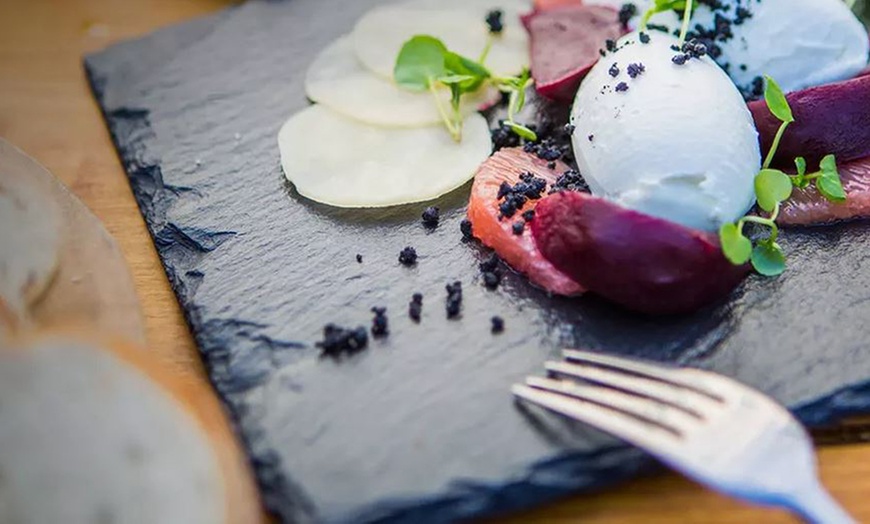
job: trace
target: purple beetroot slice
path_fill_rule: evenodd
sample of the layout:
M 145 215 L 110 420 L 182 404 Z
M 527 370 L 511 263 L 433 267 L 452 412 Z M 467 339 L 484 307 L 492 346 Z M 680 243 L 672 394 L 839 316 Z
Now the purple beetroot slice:
M 773 165 L 782 168 L 794 168 L 794 158 L 801 156 L 805 157 L 810 167 L 814 169 L 825 155 L 834 154 L 839 164 L 870 156 L 870 76 L 860 76 L 853 79 L 789 93 L 786 97 L 794 113 L 795 121 L 789 126 L 777 151 Z M 780 123 L 769 111 L 763 99 L 748 104 L 758 127 L 763 154 L 769 150 Z
M 542 254 L 558 269 L 595 293 L 630 310 L 653 315 L 666 315 L 692 312 L 729 294 L 749 272 L 748 266 L 734 266 L 724 257 L 716 235 L 691 229 L 671 222 L 626 209 L 606 200 L 583 193 L 563 192 L 548 196 L 539 202 L 532 228 L 535 241 Z
M 582 80 L 598 60 L 607 40 L 616 40 L 626 33 L 616 10 L 599 6 L 569 5 L 533 13 L 524 20 L 530 35 L 531 59 L 531 69 L 538 92 L 545 97 L 561 102 L 571 103 Z

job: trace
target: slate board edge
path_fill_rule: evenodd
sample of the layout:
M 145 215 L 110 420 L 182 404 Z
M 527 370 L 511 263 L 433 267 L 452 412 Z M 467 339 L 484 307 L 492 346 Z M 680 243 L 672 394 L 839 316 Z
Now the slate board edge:
M 581 491 L 602 489 L 654 469 L 654 463 L 637 450 L 620 446 L 589 454 L 565 454 L 533 465 L 525 472 L 505 484 L 487 485 L 457 481 L 445 492 L 426 499 L 415 498 L 378 501 L 353 516 L 353 522 L 444 522 L 498 515 L 529 508 Z M 209 326 L 201 320 L 182 279 L 177 275 L 173 262 L 167 254 L 168 248 L 178 246 L 179 239 L 163 236 L 153 206 L 172 190 L 164 186 L 159 165 L 141 165 L 135 155 L 124 149 L 122 131 L 103 106 L 105 87 L 90 62 L 119 44 L 115 44 L 106 50 L 88 55 L 84 59 L 85 72 L 135 196 L 168 277 L 209 371 L 209 377 L 230 413 L 237 433 L 244 442 L 261 488 L 261 495 L 266 508 L 288 522 L 318 522 L 317 511 L 308 501 L 303 489 L 284 476 L 274 453 L 261 438 L 250 434 L 250 424 L 244 425 L 245 406 L 237 400 L 231 402 L 234 393 L 221 363 L 221 352 L 211 335 Z M 842 388 L 825 397 L 792 410 L 809 427 L 831 426 L 849 417 L 866 413 L 866 406 L 870 404 L 870 380 Z M 150 130 L 147 111 L 128 111 L 114 116 L 134 122 L 142 148 Z M 120 42 L 129 44 L 157 36 L 163 29 L 152 34 Z M 140 188 L 143 182 L 153 186 L 150 194 Z M 206 18 L 219 18 L 233 7 Z

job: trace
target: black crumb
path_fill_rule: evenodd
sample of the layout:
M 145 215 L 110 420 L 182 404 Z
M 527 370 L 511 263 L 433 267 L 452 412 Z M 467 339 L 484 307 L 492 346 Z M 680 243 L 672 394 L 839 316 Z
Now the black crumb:
M 463 240 L 467 241 L 473 239 L 473 229 L 471 221 L 465 217 L 460 223 L 460 230 L 462 234 Z
M 375 315 L 372 321 L 371 333 L 376 338 L 384 337 L 389 334 L 388 323 L 388 319 L 386 315 L 386 308 L 382 307 L 373 307 L 371 310 Z
M 502 333 L 505 329 L 504 320 L 501 316 L 493 316 L 491 319 L 491 332 L 494 334 Z
M 492 254 L 489 258 L 479 264 L 479 268 L 482 274 L 485 287 L 491 290 L 495 289 L 501 284 L 502 274 L 499 268 L 500 260 L 496 254 Z
M 548 162 L 547 167 L 552 170 L 556 168 L 556 162 Z
M 353 353 L 366 348 L 368 343 L 368 336 L 365 328 L 361 326 L 354 329 L 349 329 L 338 326 L 334 324 L 328 324 L 324 327 L 323 334 L 323 340 L 316 343 L 316 346 L 322 349 L 322 355 L 336 357 L 346 353 Z
M 421 318 L 423 302 L 423 295 L 420 293 L 415 293 L 412 295 L 412 299 L 409 305 L 408 313 L 410 318 L 414 321 L 418 323 L 420 322 Z
M 358 263 L 362 263 L 363 261 L 363 256 L 361 254 L 357 254 L 356 256 L 356 260 Z
M 639 38 L 640 42 L 644 44 L 648 44 L 651 40 L 649 34 L 648 34 L 644 32 L 640 32 L 639 34 Z
M 447 295 L 446 304 L 447 319 L 453 319 L 458 317 L 461 313 L 462 299 L 462 289 L 461 282 L 457 281 L 446 286 Z
M 627 68 L 627 72 L 629 76 L 633 79 L 645 72 L 645 65 L 638 63 L 631 63 Z
M 422 214 L 422 220 L 424 225 L 428 228 L 435 228 L 438 226 L 440 219 L 440 211 L 438 207 L 431 206 L 425 209 Z
M 501 282 L 502 277 L 501 273 L 497 271 L 487 272 L 483 273 L 483 280 L 484 284 L 487 289 L 493 290 L 497 289 Z
M 418 257 L 416 250 L 412 247 L 405 247 L 400 253 L 398 259 L 401 264 L 405 266 L 412 266 L 416 264 Z
M 627 2 L 621 6 L 618 16 L 619 16 L 619 20 L 622 25 L 624 29 L 628 30 L 630 21 L 637 13 L 637 6 L 633 3 Z
M 569 169 L 557 178 L 556 183 L 551 185 L 550 194 L 556 193 L 562 191 L 589 192 L 589 187 L 585 180 L 579 172 L 573 169 Z
M 535 213 L 534 209 L 531 209 L 526 211 L 522 214 L 523 219 L 527 222 L 527 223 L 532 221 L 534 219 Z
M 684 54 L 679 54 L 672 57 L 672 62 L 677 65 L 683 65 L 688 61 L 689 57 L 688 55 Z
M 606 50 L 610 52 L 614 52 L 616 49 L 617 45 L 615 40 L 609 39 L 605 41 Z
M 523 233 L 525 229 L 525 222 L 521 220 L 516 222 L 512 225 L 512 230 L 513 234 L 518 236 L 523 234 Z
M 608 71 L 609 75 L 615 78 L 616 77 L 620 74 L 620 70 L 616 62 L 612 64 Z
M 615 90 L 618 92 L 624 92 L 628 91 L 629 87 L 627 83 L 623 82 L 621 82 L 615 86 Z
M 503 11 L 497 9 L 488 12 L 485 20 L 489 30 L 493 34 L 501 34 L 504 28 L 503 21 Z
M 569 123 L 564 126 L 564 133 L 568 135 L 568 136 L 573 135 L 574 132 L 576 128 L 575 125 Z
M 594 134 L 589 134 L 587 138 L 588 138 L 589 142 L 593 142 L 594 140 Z
M 479 264 L 479 268 L 481 272 L 494 272 L 499 267 L 500 259 L 497 254 L 492 254 L 489 258 Z

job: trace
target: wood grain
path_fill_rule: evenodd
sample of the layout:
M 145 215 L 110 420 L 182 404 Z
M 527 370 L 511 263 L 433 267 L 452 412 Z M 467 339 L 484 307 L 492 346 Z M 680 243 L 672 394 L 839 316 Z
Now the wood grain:
M 22 148 L 59 177 L 95 212 L 118 242 L 132 270 L 146 320 L 146 335 L 155 357 L 189 376 L 191 380 L 205 381 L 202 364 L 164 274 L 96 106 L 89 93 L 81 65 L 81 54 L 101 48 L 117 40 L 144 34 L 159 27 L 222 8 L 231 2 L 219 0 L 6 0 L 0 3 L 0 135 Z M 650 524 L 670 522 L 728 524 L 751 522 L 796 522 L 780 512 L 752 509 L 710 493 L 672 475 L 638 480 L 606 494 L 577 497 L 539 511 L 499 521 L 506 524 L 583 522 L 590 523 Z M 820 453 L 823 480 L 860 522 L 870 520 L 870 444 L 822 449 Z

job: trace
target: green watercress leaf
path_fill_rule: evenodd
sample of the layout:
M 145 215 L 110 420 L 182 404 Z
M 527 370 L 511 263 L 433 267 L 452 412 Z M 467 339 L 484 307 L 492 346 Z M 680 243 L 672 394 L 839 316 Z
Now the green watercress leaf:
M 816 181 L 816 186 L 819 191 L 824 197 L 833 202 L 845 202 L 847 197 L 841 181 L 836 162 L 835 155 L 826 155 L 820 163 L 821 173 L 820 177 Z
M 731 263 L 737 265 L 742 265 L 749 261 L 752 251 L 752 244 L 750 240 L 742 234 L 738 225 L 731 223 L 723 225 L 720 229 L 719 234 L 721 246 L 724 254 Z
M 413 37 L 404 44 L 397 58 L 394 68 L 394 80 L 402 88 L 415 91 L 423 91 L 429 89 L 433 80 L 446 75 L 445 62 L 446 47 L 439 39 L 429 36 L 419 35 Z
M 795 163 L 798 176 L 803 177 L 806 173 L 807 163 L 805 157 L 795 157 Z
M 794 122 L 794 118 L 793 113 L 785 96 L 782 90 L 775 80 L 769 76 L 765 75 L 766 81 L 766 85 L 764 95 L 766 103 L 771 113 L 784 123 L 789 123 Z
M 755 179 L 755 190 L 759 206 L 764 210 L 768 212 L 773 212 L 778 204 L 788 199 L 791 195 L 793 190 L 793 186 L 791 178 L 781 171 L 773 169 L 764 169 L 759 172 Z
M 449 75 L 460 75 L 469 77 L 466 81 L 461 83 L 460 86 L 464 92 L 472 92 L 477 90 L 488 79 L 492 76 L 489 70 L 481 64 L 456 53 L 447 50 L 444 55 L 444 66 Z
M 437 81 L 441 83 L 446 85 L 461 84 L 469 80 L 474 80 L 474 77 L 469 75 L 463 75 L 451 74 L 453 75 L 448 75 L 437 78 Z
M 781 247 L 776 242 L 764 241 L 758 243 L 752 251 L 751 260 L 753 266 L 758 273 L 764 276 L 772 277 L 780 275 L 786 270 L 786 261 L 784 253 Z
M 535 132 L 525 126 L 522 125 L 515 122 L 505 121 L 503 124 L 512 130 L 514 133 L 523 138 L 530 141 L 537 141 L 537 136 Z

